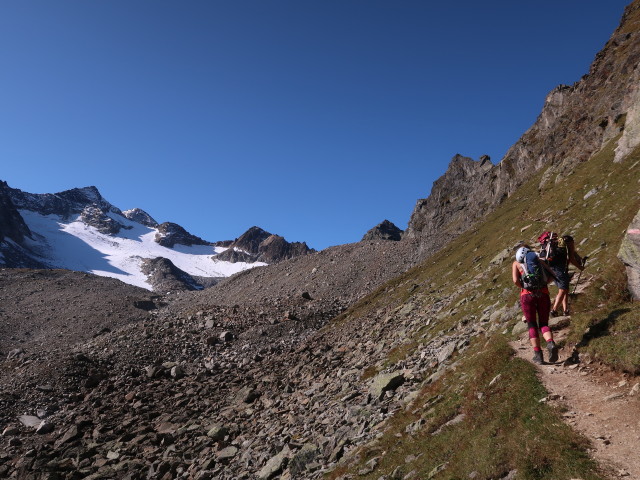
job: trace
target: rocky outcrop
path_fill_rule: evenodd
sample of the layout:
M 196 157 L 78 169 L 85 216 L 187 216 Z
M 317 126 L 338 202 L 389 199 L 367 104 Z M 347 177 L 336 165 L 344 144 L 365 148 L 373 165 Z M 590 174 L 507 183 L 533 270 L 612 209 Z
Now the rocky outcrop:
M 542 111 L 536 121 L 508 151 L 498 165 L 492 165 L 483 156 L 474 167 L 469 160 L 457 155 L 452 161 L 446 174 L 435 183 L 429 198 L 418 201 L 408 226 L 406 237 L 420 240 L 424 249 L 433 250 L 463 231 L 509 196 L 536 171 L 546 169 L 541 186 L 557 181 L 570 173 L 576 164 L 587 160 L 608 142 L 622 134 L 624 140 L 619 150 L 618 161 L 638 143 L 638 91 L 640 84 L 636 68 L 640 60 L 640 2 L 636 1 L 627 7 L 620 25 L 602 50 L 597 55 L 587 75 L 571 86 L 560 85 L 547 95 Z
M 260 244 L 258 251 L 259 255 L 257 260 L 267 263 L 273 263 L 309 254 L 314 251 L 307 246 L 305 242 L 288 242 L 282 237 L 278 235 L 271 235 Z
M 304 242 L 287 242 L 283 237 L 269 233 L 258 227 L 254 226 L 234 241 L 226 244 L 227 250 L 217 255 L 217 259 L 236 263 L 239 261 L 251 263 L 255 262 L 274 263 L 304 255 L 314 252 L 314 250 L 309 248 Z
M 158 232 L 154 240 L 159 244 L 168 248 L 172 248 L 177 244 L 188 246 L 197 245 L 201 245 L 212 246 L 213 244 L 187 232 L 184 228 L 177 224 L 170 222 L 166 222 L 157 226 Z
M 385 220 L 376 226 L 371 229 L 363 236 L 362 241 L 388 240 L 395 241 L 400 241 L 402 238 L 403 231 L 390 221 L 385 219 Z
M 640 213 L 639 211 L 629 226 L 623 239 L 618 255 L 620 259 L 625 265 L 627 274 L 629 291 L 635 300 L 640 300 Z
M 489 205 L 486 191 L 474 188 L 477 183 L 482 183 L 487 174 L 494 169 L 489 156 L 483 156 L 477 161 L 459 154 L 453 157 L 445 174 L 434 182 L 429 197 L 419 200 L 410 218 L 406 236 L 410 238 L 416 238 L 424 243 L 428 242 L 430 247 L 435 249 L 440 247 L 453 237 L 465 231 L 470 226 L 472 218 L 468 213 L 475 211 L 477 216 L 487 212 Z
M 119 233 L 122 228 L 126 228 L 122 224 L 113 219 L 96 206 L 94 205 L 86 206 L 81 213 L 80 218 L 85 224 L 94 227 L 101 233 L 108 235 L 115 235 Z
M 17 243 L 21 243 L 24 237 L 30 237 L 31 233 L 20 214 L 17 210 L 11 199 L 10 190 L 6 182 L 0 182 L 0 242 L 7 238 L 12 240 Z
M 155 291 L 162 292 L 173 292 L 191 290 L 202 290 L 203 286 L 199 283 L 191 276 L 174 265 L 169 259 L 161 257 L 143 260 L 141 268 L 142 272 L 146 274 L 149 282 Z
M 148 213 L 143 210 L 138 208 L 128 210 L 121 212 L 126 218 L 130 220 L 141 224 L 151 228 L 157 228 L 158 224 Z

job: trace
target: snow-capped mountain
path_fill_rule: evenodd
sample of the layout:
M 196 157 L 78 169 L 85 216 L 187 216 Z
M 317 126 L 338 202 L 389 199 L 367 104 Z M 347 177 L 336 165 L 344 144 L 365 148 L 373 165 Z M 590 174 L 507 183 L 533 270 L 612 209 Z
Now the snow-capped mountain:
M 11 188 L 4 182 L 0 182 L 0 266 L 36 268 L 64 268 L 117 278 L 124 282 L 151 290 L 199 289 L 214 284 L 216 280 L 267 263 L 256 260 L 255 252 L 243 252 L 243 262 L 223 259 L 218 256 L 229 249 L 238 249 L 231 241 L 212 243 L 190 234 L 182 226 L 168 222 L 159 224 L 147 213 L 140 209 L 122 211 L 105 200 L 96 187 L 74 189 L 54 194 L 32 194 Z

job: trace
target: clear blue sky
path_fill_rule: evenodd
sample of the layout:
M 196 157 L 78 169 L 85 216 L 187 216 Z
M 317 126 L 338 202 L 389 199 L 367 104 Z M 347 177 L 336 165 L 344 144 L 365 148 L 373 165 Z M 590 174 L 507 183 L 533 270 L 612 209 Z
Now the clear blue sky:
M 122 209 L 141 207 L 157 220 L 177 222 L 193 233 L 211 241 L 235 238 L 254 225 L 318 249 L 359 240 L 368 229 L 387 218 L 404 229 L 417 199 L 427 197 L 433 182 L 443 174 L 456 152 L 476 159 L 488 153 L 495 164 L 536 119 L 547 93 L 558 84 L 578 81 L 617 26 L 627 0 L 456 1 L 397 0 L 198 0 L 59 1 L 5 0 L 0 5 L 0 178 L 13 187 L 34 193 L 51 193 L 95 184 L 107 200 Z

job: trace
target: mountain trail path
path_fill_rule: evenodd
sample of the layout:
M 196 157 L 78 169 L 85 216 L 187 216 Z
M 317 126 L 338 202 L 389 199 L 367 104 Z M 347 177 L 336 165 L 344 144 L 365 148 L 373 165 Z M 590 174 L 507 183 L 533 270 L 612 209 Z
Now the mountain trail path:
M 611 479 L 640 479 L 640 387 L 638 378 L 613 372 L 593 362 L 588 361 L 577 363 L 565 362 L 572 354 L 567 347 L 559 351 L 559 361 L 553 364 L 546 363 L 537 367 L 541 381 L 550 394 L 543 400 L 563 408 L 563 415 L 565 422 L 588 439 L 591 443 L 590 455 L 608 471 Z M 516 341 L 510 343 L 519 358 L 531 362 L 533 351 L 526 332 Z M 554 338 L 558 343 L 566 337 L 566 330 L 554 330 Z M 547 349 L 542 348 L 546 359 L 548 359 Z M 568 323 L 569 317 L 564 317 L 564 323 Z M 562 316 L 553 320 L 562 320 Z

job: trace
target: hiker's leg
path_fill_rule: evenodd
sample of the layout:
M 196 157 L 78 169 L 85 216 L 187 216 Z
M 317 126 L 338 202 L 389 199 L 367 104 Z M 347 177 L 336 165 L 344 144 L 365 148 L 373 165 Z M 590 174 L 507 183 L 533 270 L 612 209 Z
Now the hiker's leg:
M 563 312 L 566 314 L 568 310 L 568 290 L 562 289 L 563 295 L 562 302 Z
M 548 325 L 549 316 L 550 308 L 550 299 L 548 295 L 543 294 L 537 298 L 536 307 L 538 315 L 538 323 L 544 339 L 548 342 L 553 340 L 553 335 Z
M 563 301 L 563 289 L 559 289 L 554 301 L 552 309 L 554 311 L 558 311 Z
M 529 336 L 531 345 L 536 351 L 540 350 L 540 341 L 538 331 L 538 323 L 536 317 L 537 308 L 536 307 L 534 295 L 524 295 L 520 297 L 521 307 L 529 329 Z

